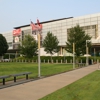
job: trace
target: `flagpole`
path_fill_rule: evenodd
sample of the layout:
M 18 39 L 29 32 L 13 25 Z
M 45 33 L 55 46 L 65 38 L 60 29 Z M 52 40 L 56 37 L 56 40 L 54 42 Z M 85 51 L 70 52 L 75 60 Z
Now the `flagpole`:
M 41 73 L 40 62 L 41 64 L 40 55 L 40 36 L 41 32 L 40 34 L 41 30 L 42 29 L 38 29 L 38 77 L 41 77 Z M 37 25 L 41 26 L 40 25 L 39 20 L 37 18 Z
M 75 69 L 75 43 L 73 43 L 73 69 Z
M 40 68 L 40 32 L 38 30 L 38 77 L 41 77 Z
M 38 77 L 41 77 L 40 68 L 40 34 L 42 27 L 40 27 L 40 24 L 38 19 L 37 21 L 37 25 L 36 25 L 31 21 L 32 32 L 33 30 L 37 32 L 36 33 L 38 39 L 37 43 L 38 41 Z M 37 26 L 38 24 L 38 28 Z
M 39 32 L 37 34 L 38 42 L 37 40 L 38 44 L 38 77 L 40 77 L 41 76 L 40 71 L 40 34 L 39 30 L 35 30 L 35 31 Z M 33 30 L 31 30 L 31 34 L 32 32 Z M 31 21 L 31 20 L 30 19 L 30 21 Z

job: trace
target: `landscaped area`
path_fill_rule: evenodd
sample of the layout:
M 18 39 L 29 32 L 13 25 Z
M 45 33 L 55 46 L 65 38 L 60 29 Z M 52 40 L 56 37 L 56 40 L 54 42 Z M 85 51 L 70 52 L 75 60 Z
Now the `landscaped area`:
M 98 70 L 94 72 L 73 83 L 63 88 L 58 90 L 53 93 L 48 95 L 43 98 L 39 99 L 42 100 L 99 100 L 100 98 L 100 94 L 99 96 L 100 90 L 100 71 Z M 38 64 L 36 63 L 24 63 L 16 62 L 18 63 L 14 62 L 2 62 L 4 63 L 0 63 L 0 76 L 4 75 L 8 75 L 13 74 L 24 72 L 31 72 L 33 73 L 29 75 L 29 78 L 37 78 L 38 76 Z M 41 63 L 41 76 L 48 76 L 58 74 L 63 72 L 67 72 L 68 71 L 73 70 L 73 68 L 72 64 L 54 64 L 48 63 L 50 64 L 45 63 Z M 13 77 L 9 78 L 8 77 L 6 81 L 13 80 Z M 20 78 L 24 78 L 24 76 L 20 76 L 22 77 L 17 77 Z M 3 81 L 1 80 L 0 80 L 1 83 Z
M 28 76 L 31 78 L 35 78 L 38 77 L 38 64 L 34 63 L 22 63 L 10 62 L 6 62 L 4 63 L 0 63 L 0 76 L 4 75 L 8 75 L 24 72 L 32 72 L 32 74 Z M 42 62 L 41 67 L 41 76 L 48 76 L 64 72 L 71 70 L 73 70 L 73 68 L 72 64 L 53 64 L 49 63 L 51 64 L 45 64 L 47 63 L 43 64 Z M 13 76 L 12 78 L 7 78 L 7 80 L 13 80 Z M 25 76 L 22 76 L 18 78 L 22 78 Z M 0 82 L 2 81 L 1 79 Z
M 50 94 L 45 97 L 39 100 L 100 100 L 100 71 L 98 71 L 100 70 L 96 71 L 90 74 L 75 82 L 59 90 L 54 92 L 55 93 Z

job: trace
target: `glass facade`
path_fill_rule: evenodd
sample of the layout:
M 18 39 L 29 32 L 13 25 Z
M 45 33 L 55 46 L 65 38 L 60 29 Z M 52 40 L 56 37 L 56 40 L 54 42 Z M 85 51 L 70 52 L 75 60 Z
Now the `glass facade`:
M 93 38 L 91 39 L 96 39 L 97 38 L 97 34 L 96 25 L 92 25 L 90 26 L 86 26 L 80 27 L 83 29 L 85 33 L 86 34 L 87 34 L 91 37 Z M 67 29 L 67 39 L 68 37 L 69 32 L 70 34 L 70 29 L 71 28 Z
M 58 21 L 52 22 L 45 24 L 43 24 L 43 31 L 42 29 L 43 39 L 44 39 L 47 34 L 48 31 L 52 32 L 56 37 L 57 35 L 57 37 L 59 41 L 59 46 L 64 45 L 65 45 L 65 43 L 67 40 L 66 34 L 67 32 L 66 20 L 60 20 Z

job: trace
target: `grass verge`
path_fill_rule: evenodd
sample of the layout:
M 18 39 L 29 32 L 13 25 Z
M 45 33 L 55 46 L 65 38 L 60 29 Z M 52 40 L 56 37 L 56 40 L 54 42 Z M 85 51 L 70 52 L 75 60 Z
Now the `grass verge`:
M 0 63 L 0 76 L 4 75 L 8 75 L 24 72 L 32 72 L 31 76 L 30 74 L 29 77 L 34 78 L 38 77 L 38 64 L 34 63 L 18 63 L 14 62 L 16 63 L 10 62 L 6 62 L 4 63 Z M 44 63 L 46 64 L 41 64 L 41 76 L 48 76 L 53 75 L 64 72 L 74 69 L 72 68 L 72 64 L 48 64 Z M 10 79 L 6 79 L 9 80 L 13 80 L 13 78 L 8 78 Z M 20 77 L 17 78 L 23 78 L 24 76 Z M 2 81 L 1 79 L 0 82 Z
M 100 100 L 100 71 L 98 71 L 100 70 L 96 71 L 90 74 L 75 82 L 59 90 L 54 92 L 55 93 L 50 94 L 43 98 L 39 99 L 40 100 Z

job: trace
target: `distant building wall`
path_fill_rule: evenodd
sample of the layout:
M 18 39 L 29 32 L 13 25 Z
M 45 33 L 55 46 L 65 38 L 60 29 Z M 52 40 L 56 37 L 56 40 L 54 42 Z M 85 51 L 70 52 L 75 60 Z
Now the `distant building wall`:
M 96 40 L 100 35 L 100 13 L 96 14 L 94 14 L 82 16 L 73 18 L 74 17 L 66 18 L 65 18 L 54 20 L 43 22 L 41 22 L 41 23 L 43 27 L 42 32 L 41 36 L 42 34 L 42 40 L 44 39 L 47 34 L 48 31 L 52 32 L 56 37 L 57 35 L 58 41 L 59 39 L 60 52 L 54 55 L 64 56 L 67 55 L 65 56 L 70 56 L 71 54 L 65 51 L 65 46 L 67 41 L 68 35 L 68 33 L 70 29 L 71 28 L 77 25 L 77 24 L 81 25 L 79 26 L 82 27 L 86 34 L 89 34 L 92 38 L 92 40 Z M 10 45 L 9 48 L 10 49 L 14 49 L 14 47 L 17 43 L 14 42 L 15 37 L 12 36 L 12 32 L 5 32 L 7 33 L 3 33 L 3 34 L 6 38 L 9 45 Z M 24 36 L 28 34 L 33 35 L 31 29 L 30 25 L 25 25 L 27 26 L 20 26 L 20 27 L 22 31 L 21 35 L 19 37 L 20 40 L 23 40 Z M 46 51 L 45 53 L 42 47 L 41 50 L 41 55 L 49 56 L 48 55 L 50 54 L 46 54 Z M 99 46 L 100 44 L 100 43 L 98 44 Z M 97 43 L 96 41 L 95 44 Z M 11 44 L 12 42 L 12 46 Z

